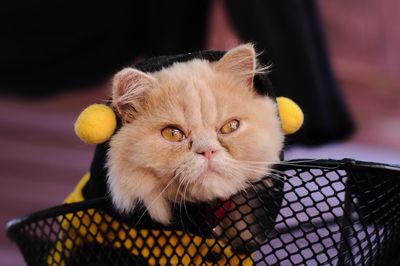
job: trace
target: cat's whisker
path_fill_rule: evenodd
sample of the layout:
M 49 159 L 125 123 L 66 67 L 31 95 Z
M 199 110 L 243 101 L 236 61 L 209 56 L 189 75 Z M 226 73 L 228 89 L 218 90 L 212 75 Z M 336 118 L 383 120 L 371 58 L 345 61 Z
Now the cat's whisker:
M 137 221 L 134 226 L 135 227 L 139 224 L 141 220 L 148 211 L 153 205 L 162 195 L 175 180 L 177 177 L 178 179 L 178 175 L 174 175 L 164 188 L 151 203 L 147 206 L 146 207 L 142 214 Z
M 176 191 L 174 200 L 173 205 L 174 203 L 174 207 L 175 209 L 175 205 L 177 201 L 177 196 L 182 193 L 180 189 L 182 184 L 184 183 L 185 179 L 184 175 L 182 179 L 182 173 L 186 170 L 185 168 L 181 169 L 183 167 L 179 168 L 179 171 L 175 171 L 176 175 L 178 175 L 180 178 L 181 176 L 178 187 Z M 182 198 L 182 195 L 181 196 Z
M 261 174 L 267 174 L 271 169 L 267 162 L 262 162 L 247 161 L 237 160 L 231 160 L 231 164 L 234 165 L 239 165 L 242 169 L 247 170 L 251 170 Z
M 246 166 L 242 166 L 242 169 L 254 169 L 259 170 L 263 172 L 267 173 L 269 169 L 267 167 L 263 167 L 255 166 L 248 165 Z
M 108 98 L 104 98 L 96 97 L 94 98 L 97 102 L 101 102 L 105 104 L 106 104 L 110 102 L 110 99 Z
M 294 164 L 303 163 L 308 163 L 317 161 L 319 159 L 310 159 L 300 160 L 282 161 L 260 161 L 244 160 L 240 160 L 234 159 L 232 160 L 246 163 L 253 163 L 270 164 L 291 164 L 296 163 Z
M 250 196 L 248 194 L 248 188 L 240 188 L 238 192 L 239 193 L 243 196 L 242 192 L 243 193 L 245 193 L 246 197 Z M 251 187 L 251 183 L 248 183 L 249 187 Z
M 259 171 L 261 173 L 268 174 L 268 172 L 275 172 L 284 175 L 286 175 L 286 173 L 282 171 L 277 170 L 273 168 L 257 166 L 249 165 L 243 165 L 242 167 L 245 169 L 254 170 Z
M 271 173 L 268 177 L 281 182 L 284 183 L 287 179 L 286 177 L 278 174 L 275 174 Z
M 283 172 L 275 173 L 271 170 L 273 169 L 268 169 L 267 171 L 264 169 L 255 168 L 251 167 L 247 167 L 243 169 L 254 172 L 265 175 L 265 176 L 270 177 L 278 181 L 283 182 L 286 180 L 286 176 Z M 269 173 L 267 172 L 270 171 Z
M 293 181 L 293 179 L 299 180 L 302 184 L 306 184 L 312 182 L 310 181 L 306 181 L 301 178 L 301 176 L 297 175 L 290 175 L 290 177 Z M 271 169 L 271 171 L 275 172 L 275 174 L 277 173 L 282 175 L 289 176 L 286 173 L 275 169 Z
M 266 173 L 266 169 L 265 168 L 259 169 L 251 169 L 247 168 L 250 166 L 242 165 L 238 166 L 237 164 L 231 164 L 234 166 L 226 169 L 235 170 L 237 171 L 235 172 L 231 171 L 229 172 L 234 173 L 230 176 L 234 179 L 237 179 L 237 174 L 241 174 L 243 171 L 244 170 L 249 170 L 257 172 L 261 172 L 259 173 L 264 174 Z M 254 185 L 253 183 L 246 179 L 244 180 L 244 184 L 240 187 L 239 192 L 243 192 L 247 194 L 245 195 L 248 196 L 248 191 L 249 187 L 253 189 L 251 190 L 257 191 L 257 189 Z M 279 178 L 279 181 L 281 181 L 281 178 Z
M 178 193 L 180 195 L 179 204 L 179 215 L 181 224 L 183 225 L 183 222 L 181 212 L 182 201 L 184 196 L 183 195 L 181 189 L 180 189 L 182 185 L 183 185 L 185 180 L 185 176 L 180 176 L 181 178 L 179 182 L 178 189 L 177 189 L 174 201 L 174 209 L 177 202 L 177 197 Z M 180 171 L 180 175 L 184 172 L 183 169 Z
M 184 225 L 182 213 L 182 205 L 183 205 L 187 215 L 189 215 L 187 209 L 186 204 L 186 200 L 187 190 L 189 186 L 191 183 L 189 179 L 189 174 L 185 174 L 180 176 L 181 178 L 177 192 L 181 194 L 180 196 L 181 196 L 179 200 L 179 216 L 181 224 L 182 225 Z M 180 172 L 180 174 L 184 173 L 185 172 L 189 169 L 190 169 L 190 166 L 187 165 L 186 164 Z M 183 184 L 183 188 L 182 190 L 180 189 Z M 175 200 L 176 202 L 176 197 Z
M 249 165 L 277 165 L 290 166 L 299 167 L 316 168 L 331 169 L 335 169 L 340 166 L 326 166 L 314 165 L 308 164 L 317 161 L 317 159 L 294 160 L 290 161 L 257 161 L 241 160 L 231 159 L 232 162 L 237 163 L 243 163 Z
M 257 165 L 261 164 L 262 165 L 274 164 L 277 162 L 273 162 L 257 161 L 249 161 L 237 160 L 233 160 L 233 162 L 237 163 L 250 164 Z
M 285 171 L 282 171 L 275 169 L 272 168 L 268 170 L 272 171 L 270 172 L 276 173 L 287 176 L 287 173 L 283 172 Z
M 292 179 L 294 179 L 301 180 L 299 181 L 303 184 L 309 183 L 311 181 L 306 181 L 302 179 L 299 175 L 290 175 L 291 180 Z M 271 169 L 271 170 L 275 175 L 276 173 L 282 175 L 286 176 L 285 177 L 285 181 L 287 178 L 286 179 L 287 174 L 286 173 L 275 169 Z
M 252 170 L 260 174 L 262 174 L 266 175 L 272 170 L 266 167 L 262 167 L 246 165 L 243 165 L 242 168 L 242 170 Z
M 254 185 L 254 184 L 249 181 L 246 182 L 248 186 L 249 187 L 242 191 L 246 192 L 246 196 L 249 197 L 248 192 L 248 190 L 247 192 L 248 188 L 250 188 L 254 191 L 258 190 L 257 189 Z
M 230 170 L 226 170 L 225 174 L 227 174 L 239 184 L 239 189 L 240 191 L 244 191 L 249 187 L 245 185 L 248 184 L 248 180 L 237 177 L 239 176 L 237 175 L 241 173 L 240 169 L 232 169 L 226 168 Z M 232 166 L 231 168 L 233 168 Z M 237 171 L 234 171 L 235 170 Z
M 183 181 L 184 180 L 180 179 L 177 190 L 176 189 L 175 197 L 173 203 L 173 208 L 175 208 L 177 202 L 177 198 L 180 193 L 181 195 L 181 193 L 180 189 L 182 184 L 183 184 Z M 182 195 L 181 196 L 182 198 Z
M 180 199 L 179 208 L 179 215 L 181 224 L 183 227 L 184 221 L 183 223 L 182 210 L 182 202 L 185 198 L 184 193 L 183 193 Z
M 288 163 L 287 163 L 276 163 L 276 165 L 291 166 L 295 167 L 310 168 L 314 168 L 323 169 L 332 170 L 336 169 L 340 167 L 340 165 L 332 166 L 313 165 L 307 164 Z
M 246 182 L 246 180 L 242 180 L 242 179 L 238 177 L 238 172 L 239 174 L 241 173 L 240 168 L 238 169 L 233 168 L 235 167 L 229 167 L 231 168 L 226 168 L 225 170 L 225 174 L 227 174 L 233 179 L 234 179 L 240 183 Z
M 301 160 L 283 161 L 254 161 L 238 160 L 236 161 L 248 164 L 259 165 L 259 164 L 264 165 L 277 165 L 290 166 L 301 167 L 314 168 L 331 169 L 335 169 L 339 167 L 339 165 L 335 166 L 326 166 L 314 165 L 308 164 L 319 160 L 317 159 L 309 159 L 305 160 Z
M 184 200 L 183 201 L 184 208 L 186 213 L 186 216 L 187 214 L 189 218 L 189 213 L 187 209 L 186 202 L 186 198 L 187 190 L 190 184 L 188 181 L 187 183 L 184 190 L 183 197 Z M 181 218 L 182 220 L 182 215 Z

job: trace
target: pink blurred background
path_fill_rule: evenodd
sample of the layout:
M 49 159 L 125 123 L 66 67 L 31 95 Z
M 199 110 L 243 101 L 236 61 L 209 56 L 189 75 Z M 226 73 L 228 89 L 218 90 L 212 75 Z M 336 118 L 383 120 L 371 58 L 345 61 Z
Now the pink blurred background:
M 288 151 L 288 158 L 308 157 L 313 158 L 341 158 L 348 157 L 363 160 L 400 164 L 400 54 L 397 50 L 400 46 L 400 16 L 400 2 L 396 0 L 375 1 L 371 0 L 358 1 L 354 0 L 345 1 L 318 1 L 333 69 L 357 125 L 357 130 L 353 137 L 346 141 L 315 148 L 293 147 Z M 108 83 L 95 87 L 62 94 L 49 99 L 33 101 L 27 101 L 12 99 L 0 99 L 0 120 L 1 126 L 0 153 L 0 225 L 3 229 L 7 221 L 12 218 L 61 203 L 65 197 L 88 168 L 92 157 L 93 147 L 81 143 L 74 134 L 73 129 L 74 120 L 82 109 L 89 104 L 107 99 L 109 92 Z M 240 43 L 227 18 L 222 1 L 214 1 L 210 19 L 208 49 L 227 49 Z M 22 257 L 3 231 L 0 235 L 0 261 L 2 265 L 24 265 Z

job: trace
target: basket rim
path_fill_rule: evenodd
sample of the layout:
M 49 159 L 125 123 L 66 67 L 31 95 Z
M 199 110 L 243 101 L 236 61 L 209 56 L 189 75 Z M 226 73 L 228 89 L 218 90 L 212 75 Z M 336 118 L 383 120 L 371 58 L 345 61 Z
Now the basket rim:
M 66 203 L 47 208 L 24 215 L 20 216 L 9 221 L 6 225 L 6 232 L 8 237 L 12 238 L 16 231 L 27 224 L 37 221 L 64 214 L 67 212 L 73 212 L 85 210 L 89 208 L 98 208 L 100 207 L 105 208 L 110 207 L 109 201 L 107 197 L 102 197 L 100 198 L 88 199 L 84 201 L 72 203 Z M 295 159 L 282 161 L 292 164 L 290 165 L 278 165 L 276 168 L 283 170 L 289 170 L 298 167 L 325 167 L 340 168 L 347 171 L 354 169 L 374 169 L 383 171 L 400 172 L 400 165 L 389 164 L 373 162 L 361 161 L 349 158 L 345 158 L 340 160 L 332 159 Z M 302 163 L 298 165 L 295 163 Z
M 66 203 L 39 210 L 28 214 L 17 217 L 7 222 L 6 227 L 6 231 L 8 236 L 12 238 L 11 236 L 20 228 L 30 223 L 56 216 L 64 214 L 67 212 L 75 212 L 85 210 L 89 207 L 93 208 L 100 207 L 104 207 L 108 206 L 108 202 L 106 197 L 90 199 L 84 201 L 71 203 Z
M 329 166 L 333 167 L 335 166 L 340 167 L 344 167 L 348 169 L 355 168 L 365 168 L 372 169 L 385 170 L 399 172 L 400 170 L 400 165 L 383 163 L 379 162 L 363 161 L 350 158 L 336 159 L 306 159 L 308 158 L 303 159 L 297 159 L 285 160 L 284 162 L 294 163 L 299 162 L 301 163 L 300 167 L 304 166 L 306 167 L 310 167 L 314 166 L 318 167 Z M 293 168 L 293 166 L 289 166 L 288 168 Z

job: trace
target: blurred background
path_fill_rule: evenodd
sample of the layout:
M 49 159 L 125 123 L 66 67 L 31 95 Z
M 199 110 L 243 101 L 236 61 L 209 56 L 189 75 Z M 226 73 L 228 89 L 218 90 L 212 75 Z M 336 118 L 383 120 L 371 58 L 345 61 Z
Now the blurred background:
M 73 123 L 80 111 L 89 104 L 106 100 L 110 95 L 109 79 L 116 71 L 141 59 L 158 55 L 182 53 L 204 49 L 225 50 L 244 42 L 253 42 L 258 50 L 263 52 L 260 59 L 264 63 L 274 63 L 271 78 L 277 94 L 288 96 L 296 100 L 305 110 L 306 123 L 302 131 L 288 140 L 287 158 L 346 158 L 400 164 L 400 48 L 400 2 L 395 0 L 333 1 L 237 1 L 210 0 L 197 3 L 188 1 L 164 2 L 154 0 L 144 3 L 129 1 L 115 1 L 104 4 L 99 2 L 80 4 L 49 1 L 1 4 L 0 81 L 1 94 L 0 101 L 0 226 L 4 228 L 8 220 L 41 209 L 60 204 L 83 174 L 89 169 L 94 147 L 80 143 L 73 131 Z M 2 230 L 0 236 L 0 260 L 2 265 L 24 265 L 21 255 Z

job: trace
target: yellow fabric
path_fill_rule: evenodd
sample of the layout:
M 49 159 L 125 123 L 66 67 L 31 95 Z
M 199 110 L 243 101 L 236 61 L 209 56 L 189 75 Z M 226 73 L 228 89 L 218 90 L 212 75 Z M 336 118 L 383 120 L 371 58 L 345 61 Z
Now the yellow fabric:
M 102 143 L 106 141 L 111 137 L 115 130 L 117 125 L 116 118 L 114 111 L 108 106 L 103 104 L 93 104 L 83 110 L 77 119 L 75 123 L 75 131 L 77 135 L 80 139 L 86 143 L 91 144 L 97 144 Z
M 76 249 L 85 244 L 94 243 L 113 246 L 115 248 L 123 248 L 130 251 L 133 255 L 142 257 L 151 265 L 242 265 L 246 266 L 255 265 L 251 255 L 238 254 L 234 254 L 230 246 L 222 242 L 211 239 L 205 239 L 199 236 L 181 231 L 161 230 L 151 230 L 143 229 L 139 231 L 115 220 L 110 216 L 105 213 L 91 209 L 84 211 L 66 214 L 64 219 L 59 218 L 60 223 L 60 227 L 69 233 L 60 233 L 57 237 L 55 247 L 51 250 L 47 259 L 47 264 L 52 266 L 57 265 L 65 266 L 69 257 L 73 256 Z M 90 174 L 88 172 L 76 186 L 74 190 L 66 199 L 64 203 L 71 203 L 83 200 L 82 190 L 90 178 Z M 203 257 L 211 251 L 222 255 L 217 264 L 209 262 L 203 261 Z
M 65 200 L 64 203 L 70 203 L 79 202 L 84 200 L 84 198 L 82 194 L 82 190 L 89 180 L 90 178 L 90 174 L 89 172 L 84 175 L 75 187 L 74 189 L 68 196 Z
M 299 130 L 302 125 L 304 121 L 304 115 L 301 109 L 295 102 L 288 98 L 284 97 L 277 97 L 277 101 L 279 113 L 282 125 L 283 132 L 287 135 L 294 133 Z

